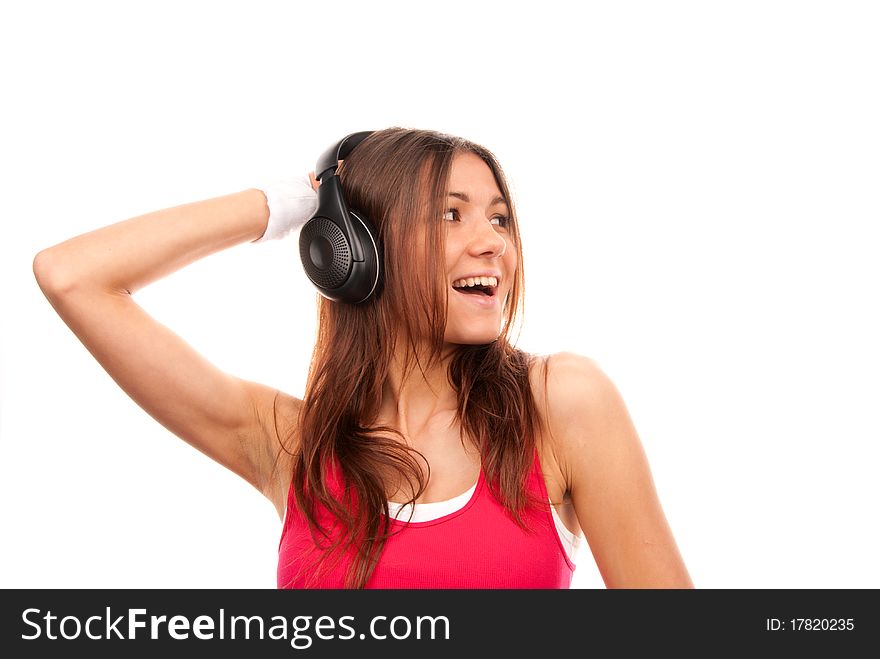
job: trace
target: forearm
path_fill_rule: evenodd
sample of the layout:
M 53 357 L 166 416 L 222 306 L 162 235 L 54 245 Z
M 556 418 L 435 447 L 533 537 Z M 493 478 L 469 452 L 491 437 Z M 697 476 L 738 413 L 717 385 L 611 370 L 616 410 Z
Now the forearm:
M 126 220 L 74 237 L 39 253 L 34 262 L 34 272 L 44 292 L 56 294 L 82 288 L 131 293 L 205 256 L 241 243 L 259 238 L 267 226 L 268 209 L 264 193 L 256 189 L 249 189 L 227 195 L 164 209 Z

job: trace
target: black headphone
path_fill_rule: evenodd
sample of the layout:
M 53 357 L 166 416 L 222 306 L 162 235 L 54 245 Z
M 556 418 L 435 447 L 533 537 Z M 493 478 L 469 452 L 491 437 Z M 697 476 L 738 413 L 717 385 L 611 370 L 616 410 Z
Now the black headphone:
M 301 228 L 299 238 L 300 257 L 306 274 L 319 293 L 328 299 L 353 304 L 363 303 L 379 292 L 380 280 L 381 249 L 376 230 L 368 218 L 359 211 L 349 209 L 344 197 L 341 182 L 337 174 L 338 162 L 345 159 L 361 141 L 375 131 L 363 131 L 348 135 L 325 151 L 316 162 L 315 177 L 320 183 L 318 190 L 318 206 L 316 212 Z

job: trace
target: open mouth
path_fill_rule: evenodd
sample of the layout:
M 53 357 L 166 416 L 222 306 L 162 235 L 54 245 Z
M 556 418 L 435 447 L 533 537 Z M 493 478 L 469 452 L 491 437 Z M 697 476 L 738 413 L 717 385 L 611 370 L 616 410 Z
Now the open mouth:
M 486 296 L 491 297 L 495 295 L 495 289 L 493 288 L 481 286 L 475 286 L 473 287 L 469 287 L 463 288 L 459 287 L 455 287 L 456 290 L 461 293 L 473 295 L 482 295 Z
M 498 280 L 494 277 L 477 277 L 475 278 L 468 278 L 456 280 L 452 284 L 453 288 L 459 292 L 465 294 L 492 297 L 496 295 Z

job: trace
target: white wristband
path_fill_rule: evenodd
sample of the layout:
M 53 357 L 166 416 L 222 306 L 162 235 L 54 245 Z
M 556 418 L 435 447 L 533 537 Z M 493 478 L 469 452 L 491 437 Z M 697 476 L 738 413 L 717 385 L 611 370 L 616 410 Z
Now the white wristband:
M 264 234 L 252 242 L 256 243 L 283 238 L 306 223 L 316 211 L 318 203 L 317 198 L 317 193 L 312 187 L 310 179 L 306 174 L 302 176 L 275 181 L 263 186 L 258 187 L 266 196 L 269 213 L 268 223 Z

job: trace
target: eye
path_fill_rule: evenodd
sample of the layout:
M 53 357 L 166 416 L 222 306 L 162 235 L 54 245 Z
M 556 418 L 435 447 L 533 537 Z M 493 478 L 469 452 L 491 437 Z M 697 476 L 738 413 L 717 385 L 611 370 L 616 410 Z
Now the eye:
M 510 217 L 503 215 L 495 215 L 490 220 L 491 223 L 502 228 L 508 228 L 510 221 Z M 460 221 L 460 214 L 457 208 L 451 208 L 446 210 L 442 218 L 447 221 Z

